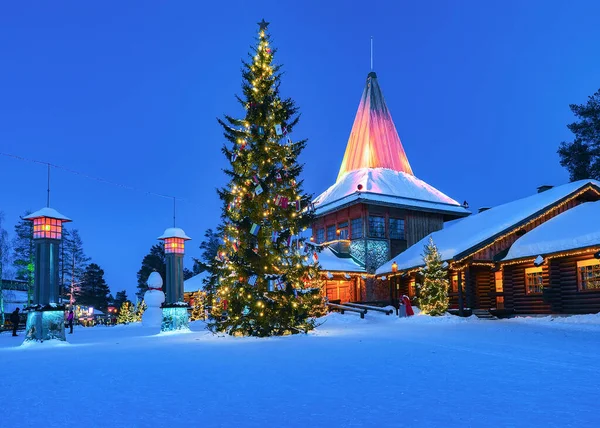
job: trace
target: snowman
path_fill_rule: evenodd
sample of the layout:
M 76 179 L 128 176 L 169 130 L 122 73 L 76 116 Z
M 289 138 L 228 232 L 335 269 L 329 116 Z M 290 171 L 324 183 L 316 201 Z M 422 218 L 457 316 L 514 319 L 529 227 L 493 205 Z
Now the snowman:
M 148 288 L 144 295 L 144 300 L 147 306 L 147 307 L 142 316 L 142 323 L 144 327 L 154 327 L 160 330 L 162 322 L 162 312 L 161 305 L 165 300 L 165 295 L 162 290 L 163 280 L 158 272 L 152 272 L 149 277 L 147 282 Z

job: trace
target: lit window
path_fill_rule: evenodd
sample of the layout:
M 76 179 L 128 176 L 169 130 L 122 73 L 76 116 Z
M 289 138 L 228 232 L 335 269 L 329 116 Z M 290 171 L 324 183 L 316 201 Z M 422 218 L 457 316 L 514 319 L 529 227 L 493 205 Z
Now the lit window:
M 327 241 L 332 241 L 336 239 L 336 226 L 334 225 L 330 226 L 328 226 L 327 229 L 326 237 Z
M 411 298 L 415 296 L 416 294 L 416 282 L 415 278 L 410 278 L 409 282 L 408 293 L 409 297 Z
M 404 219 L 400 219 L 390 218 L 389 221 L 389 233 L 391 239 L 405 239 L 405 230 Z
M 496 293 L 503 293 L 503 276 L 502 271 L 496 271 L 495 274 L 495 287 Z M 496 306 L 499 310 L 504 308 L 504 296 L 496 296 Z
M 363 237 L 363 225 L 362 218 L 358 218 L 356 219 L 352 219 L 351 222 L 351 238 L 354 239 L 358 239 Z
M 369 216 L 369 236 L 375 238 L 385 238 L 385 218 L 383 217 Z
M 600 290 L 600 260 L 596 259 L 591 259 L 577 262 L 578 280 L 578 286 L 580 291 L 595 290 Z
M 451 288 L 453 293 L 458 293 L 458 275 L 459 274 L 455 273 L 452 275 L 451 282 Z M 461 272 L 461 285 L 464 291 L 464 283 L 465 277 L 464 272 Z
M 526 290 L 526 294 L 541 294 L 543 287 L 543 276 L 541 267 L 535 267 L 533 268 L 528 268 L 525 270 Z

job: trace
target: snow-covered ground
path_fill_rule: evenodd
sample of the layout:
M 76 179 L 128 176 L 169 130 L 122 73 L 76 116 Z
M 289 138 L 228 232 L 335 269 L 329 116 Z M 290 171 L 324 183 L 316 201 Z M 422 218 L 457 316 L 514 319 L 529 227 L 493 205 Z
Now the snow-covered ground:
M 193 332 L 185 334 L 151 335 L 140 325 L 109 327 L 77 328 L 67 344 L 42 344 L 19 346 L 23 337 L 15 338 L 6 333 L 0 334 L 1 400 L 0 426 L 89 427 L 182 427 L 250 426 L 271 427 L 369 426 L 462 427 L 599 427 L 598 392 L 600 388 L 600 315 L 567 318 L 536 318 L 494 321 L 450 317 L 434 318 L 419 316 L 408 319 L 369 313 L 364 321 L 353 315 L 330 314 L 316 331 L 308 335 L 266 339 L 219 337 L 205 331 L 202 322 L 193 323 Z

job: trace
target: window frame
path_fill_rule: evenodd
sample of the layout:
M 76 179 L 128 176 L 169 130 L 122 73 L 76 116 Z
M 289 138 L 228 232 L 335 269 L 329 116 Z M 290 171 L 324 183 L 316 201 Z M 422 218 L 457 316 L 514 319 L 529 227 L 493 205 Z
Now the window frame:
M 369 238 L 384 239 L 386 238 L 386 221 L 385 216 L 369 215 L 368 219 L 369 237 Z M 380 219 L 382 220 L 381 224 L 383 225 L 383 229 L 381 233 L 381 237 L 379 234 L 374 234 L 375 230 L 379 231 L 381 229 L 378 227 L 372 227 L 372 224 L 371 219 Z
M 350 220 L 350 239 L 354 240 L 355 239 L 360 239 L 364 238 L 364 235 L 363 218 L 361 217 L 353 219 Z M 360 230 L 359 234 L 357 234 L 355 229 L 355 225 L 358 225 Z M 357 235 L 359 236 L 354 236 Z
M 320 244 L 324 242 L 325 236 L 325 229 L 323 228 L 319 228 L 316 232 L 316 240 L 318 244 Z
M 534 267 L 526 268 L 524 273 L 525 277 L 525 289 L 526 295 L 542 295 L 544 286 L 543 277 L 543 269 L 540 265 L 540 267 Z M 530 284 L 530 278 L 532 278 L 534 274 L 540 279 L 539 284 L 537 283 Z M 531 291 L 532 287 L 534 290 L 538 285 L 541 291 Z
M 587 259 L 585 260 L 581 260 L 576 262 L 577 280 L 577 286 L 579 292 L 596 292 L 600 291 L 600 286 L 597 288 L 584 288 L 584 283 L 587 283 L 590 279 L 585 280 L 582 276 L 582 268 L 592 267 L 592 272 L 597 271 L 597 279 L 592 279 L 600 284 L 600 259 Z
M 404 240 L 406 239 L 405 226 L 405 219 L 403 218 L 389 218 L 388 222 L 389 238 L 391 239 Z M 401 224 L 401 234 L 398 238 L 398 236 L 393 236 L 393 232 L 394 230 L 392 227 L 393 222 L 398 222 L 398 224 Z
M 324 242 L 329 242 L 334 241 L 338 238 L 337 237 L 336 233 L 337 229 L 335 224 L 327 226 L 326 225 L 325 239 L 327 240 Z M 330 232 L 332 232 L 332 236 L 330 239 Z

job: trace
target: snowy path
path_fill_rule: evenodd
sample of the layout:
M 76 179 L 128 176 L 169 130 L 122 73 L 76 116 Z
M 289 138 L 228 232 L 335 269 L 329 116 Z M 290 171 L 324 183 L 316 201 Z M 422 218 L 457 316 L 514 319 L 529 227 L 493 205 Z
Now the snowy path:
M 484 427 L 491 426 L 530 427 L 534 426 L 589 427 L 600 425 L 598 356 L 600 352 L 600 324 L 584 325 L 555 324 L 545 321 L 488 321 L 415 317 L 409 320 L 369 314 L 364 321 L 350 315 L 330 315 L 319 329 L 309 336 L 264 339 L 217 337 L 204 331 L 164 336 L 146 336 L 141 326 L 78 328 L 69 339 L 71 343 L 60 346 L 46 344 L 16 348 L 17 341 L 5 333 L 0 335 L 0 364 L 3 374 L 1 426 L 115 426 L 119 427 L 182 426 L 204 427 L 223 426 L 461 426 Z M 20 398 L 13 402 L 7 397 L 9 391 Z M 196 323 L 193 329 L 202 329 L 202 323 Z

